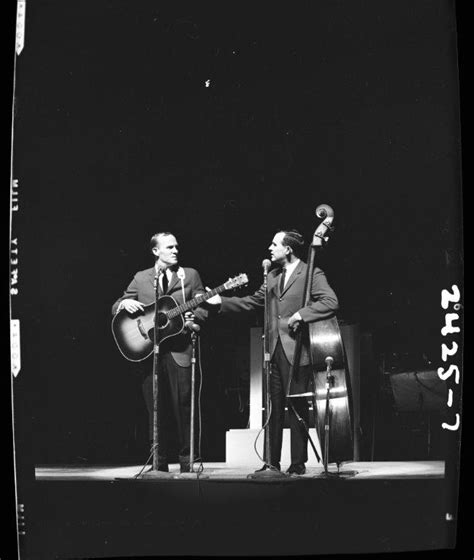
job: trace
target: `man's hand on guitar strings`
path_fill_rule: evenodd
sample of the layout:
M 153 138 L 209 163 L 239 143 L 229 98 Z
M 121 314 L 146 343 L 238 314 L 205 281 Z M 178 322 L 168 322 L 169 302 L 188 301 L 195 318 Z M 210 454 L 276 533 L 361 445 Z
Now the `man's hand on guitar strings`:
M 142 303 L 136 300 L 132 299 L 124 299 L 121 303 L 119 309 L 125 309 L 127 312 L 132 314 L 138 311 L 144 311 L 144 307 Z

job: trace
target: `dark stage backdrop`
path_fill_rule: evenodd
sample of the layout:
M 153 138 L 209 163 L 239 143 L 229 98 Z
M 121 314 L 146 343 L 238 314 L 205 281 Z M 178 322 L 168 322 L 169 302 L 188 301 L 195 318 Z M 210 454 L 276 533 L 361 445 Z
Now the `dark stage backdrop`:
M 27 2 L 25 46 L 17 63 L 14 132 L 13 178 L 17 180 L 21 208 L 14 216 L 14 234 L 20 246 L 19 296 L 14 299 L 15 317 L 22 319 L 23 368 L 15 383 L 21 398 L 17 404 L 19 432 L 36 463 L 123 460 L 146 456 L 143 435 L 144 418 L 139 385 L 113 343 L 110 308 L 137 271 L 153 264 L 147 242 L 155 231 L 170 230 L 179 238 L 181 265 L 198 268 L 206 285 L 212 288 L 241 271 L 250 275 L 249 292 L 259 286 L 269 243 L 278 228 L 297 227 L 309 242 L 317 225 L 314 208 L 323 202 L 334 207 L 336 229 L 320 262 L 341 301 L 340 320 L 357 323 L 374 337 L 376 355 L 398 352 L 439 361 L 440 291 L 458 280 L 461 263 L 460 140 L 455 10 L 452 1 L 302 2 L 280 8 L 272 3 L 181 3 L 146 1 L 105 0 L 90 2 Z M 257 316 L 244 319 L 213 319 L 202 334 L 204 459 L 224 460 L 224 429 L 245 426 L 247 419 L 238 396 L 248 376 L 249 328 L 262 320 Z

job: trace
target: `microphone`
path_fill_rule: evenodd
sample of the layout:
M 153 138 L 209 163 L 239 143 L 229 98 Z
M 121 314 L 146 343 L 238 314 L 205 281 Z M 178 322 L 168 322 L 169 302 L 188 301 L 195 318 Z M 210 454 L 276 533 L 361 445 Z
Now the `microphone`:
M 189 322 L 190 323 L 186 323 L 187 328 L 195 332 L 199 332 L 201 329 L 200 325 L 199 325 L 195 323 Z
M 262 262 L 262 266 L 264 270 L 264 275 L 267 275 L 268 273 L 268 271 L 271 265 L 271 261 L 268 259 L 264 259 Z

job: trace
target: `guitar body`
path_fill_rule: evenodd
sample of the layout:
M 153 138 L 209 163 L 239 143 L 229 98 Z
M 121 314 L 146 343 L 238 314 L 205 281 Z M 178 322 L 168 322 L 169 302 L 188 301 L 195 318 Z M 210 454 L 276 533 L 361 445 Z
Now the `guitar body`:
M 330 416 L 329 421 L 329 441 L 327 463 L 339 463 L 353 460 L 352 407 L 352 396 L 349 375 L 346 366 L 345 352 L 337 318 L 332 318 L 308 324 L 313 371 L 315 400 L 318 429 L 322 451 L 325 447 L 325 439 L 327 435 L 325 428 L 327 411 Z M 327 366 L 325 360 L 329 355 L 333 358 L 331 373 L 333 380 L 329 396 L 329 406 L 326 412 L 327 386 Z
M 154 345 L 155 302 L 144 306 L 144 311 L 130 314 L 123 309 L 112 319 L 112 332 L 116 343 L 120 351 L 125 358 L 134 362 L 142 361 L 152 354 Z M 158 311 L 158 340 L 159 344 L 170 338 L 179 334 L 183 331 L 185 323 L 182 315 L 178 314 L 171 318 L 166 314 L 179 306 L 172 296 L 164 295 L 159 298 L 157 303 Z

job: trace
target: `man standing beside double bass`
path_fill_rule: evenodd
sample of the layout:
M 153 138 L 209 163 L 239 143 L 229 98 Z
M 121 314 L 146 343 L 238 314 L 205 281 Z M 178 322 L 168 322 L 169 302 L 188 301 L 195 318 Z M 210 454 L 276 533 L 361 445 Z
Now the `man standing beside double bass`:
M 329 284 L 323 271 L 316 266 L 313 270 L 310 293 L 310 302 L 302 307 L 307 269 L 307 264 L 301 260 L 305 244 L 302 236 L 297 230 L 281 230 L 275 234 L 269 248 L 272 263 L 276 265 L 268 274 L 266 285 L 269 327 L 268 331 L 271 362 L 271 370 L 269 387 L 271 407 L 269 425 L 270 457 L 259 471 L 270 469 L 280 470 L 281 451 L 287 389 L 290 372 L 293 364 L 296 345 L 296 334 L 301 331 L 301 349 L 299 365 L 296 375 L 292 377 L 292 394 L 308 393 L 311 376 L 309 341 L 307 324 L 332 317 L 338 309 L 338 299 Z M 308 435 L 306 429 L 298 419 L 297 414 L 308 426 L 309 420 L 309 409 L 306 397 L 292 397 L 289 412 L 291 440 L 291 464 L 286 472 L 302 476 L 306 470 Z M 220 306 L 220 312 L 242 312 L 264 307 L 265 297 L 265 283 L 252 295 L 241 297 L 226 297 L 216 296 L 209 299 L 208 303 Z

